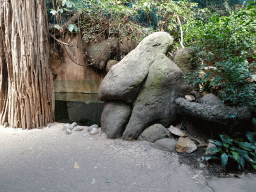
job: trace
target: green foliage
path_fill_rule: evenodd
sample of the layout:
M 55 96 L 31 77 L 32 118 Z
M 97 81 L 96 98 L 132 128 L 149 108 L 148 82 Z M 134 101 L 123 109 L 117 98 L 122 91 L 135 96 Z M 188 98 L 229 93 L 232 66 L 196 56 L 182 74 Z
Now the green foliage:
M 226 0 L 223 4 L 209 4 L 205 9 L 199 9 L 196 3 L 192 3 L 187 0 L 172 1 L 170 0 L 155 0 L 151 1 L 147 0 L 56 0 L 49 12 L 55 18 L 55 28 L 61 30 L 64 18 L 77 12 L 82 12 L 78 22 L 70 24 L 68 28 L 70 32 L 80 31 L 84 38 L 88 42 L 95 42 L 114 37 L 121 39 L 124 37 L 128 37 L 138 42 L 148 35 L 156 31 L 168 31 L 174 38 L 175 43 L 172 48 L 172 52 L 176 51 L 182 39 L 181 32 L 183 30 L 184 36 L 184 40 L 183 44 L 194 49 L 196 54 L 193 62 L 199 67 L 198 71 L 188 74 L 186 81 L 192 84 L 196 87 L 201 87 L 201 91 L 216 93 L 226 105 L 256 105 L 256 86 L 249 81 L 252 76 L 252 70 L 255 66 L 256 56 L 256 5 L 249 2 L 247 7 L 231 7 Z
M 68 0 L 62 0 L 62 4 L 63 8 L 65 5 L 67 8 L 71 8 L 75 5 L 74 4 L 72 1 Z M 63 12 L 63 9 L 62 10 Z
M 85 39 L 89 40 L 98 35 L 97 30 L 100 28 L 107 32 L 109 36 L 119 36 L 124 37 L 130 35 L 139 42 L 146 36 L 153 32 L 160 30 L 170 32 L 178 42 L 180 38 L 180 27 L 177 23 L 177 17 L 180 17 L 181 23 L 188 23 L 192 19 L 193 13 L 192 9 L 196 6 L 196 4 L 190 3 L 187 0 L 183 1 L 179 1 L 175 2 L 170 0 L 155 0 L 151 1 L 147 0 L 133 1 L 118 1 L 114 0 L 102 1 L 93 0 L 89 1 L 84 1 L 83 12 L 90 15 L 90 19 L 85 19 L 81 24 L 81 28 L 83 28 L 83 32 Z M 107 22 L 108 20 L 109 26 L 107 26 L 106 20 Z M 108 28 L 108 32 L 104 29 Z
M 226 2 L 233 5 L 238 4 L 242 3 L 241 2 L 240 0 L 190 0 L 193 2 L 198 3 L 199 7 L 202 8 L 208 7 L 213 4 L 216 6 L 222 6 L 224 2 L 225 3 Z
M 221 141 L 215 140 L 209 140 L 209 142 L 212 142 L 216 147 L 208 149 L 211 153 L 205 156 L 205 160 L 207 161 L 211 159 L 215 159 L 220 160 L 223 167 L 226 168 L 231 159 L 231 161 L 236 163 L 239 169 L 239 170 L 243 170 L 246 166 L 253 167 L 251 168 L 256 169 L 256 148 L 255 137 L 256 133 L 247 132 L 246 137 L 247 141 L 243 142 L 243 138 L 237 138 L 233 139 L 228 136 L 229 135 L 225 135 L 219 134 Z
M 52 16 L 56 17 L 57 23 L 55 26 L 56 29 L 59 30 L 61 29 L 60 23 L 61 25 L 61 18 L 64 16 L 68 16 L 72 9 L 73 8 L 75 7 L 75 2 L 74 4 L 72 0 L 60 0 L 62 1 L 57 1 L 56 4 L 57 5 L 56 9 L 48 9 L 48 11 Z M 68 30 L 71 32 L 75 31 L 76 32 L 80 31 L 76 25 L 76 24 L 73 23 L 68 26 Z M 54 7 L 55 7 L 55 4 L 51 6 Z
M 202 86 L 202 90 L 209 92 L 214 89 L 219 91 L 217 93 L 224 102 L 229 105 L 242 105 L 246 104 L 255 105 L 256 95 L 255 96 L 256 86 L 248 81 L 251 77 L 255 65 L 256 51 L 256 5 L 249 4 L 248 6 L 237 11 L 229 10 L 230 14 L 229 16 L 221 16 L 217 14 L 214 14 L 209 17 L 206 22 L 199 19 L 195 20 L 184 26 L 185 30 L 185 36 L 184 41 L 187 46 L 195 47 L 196 53 L 196 60 L 200 67 L 198 71 L 193 74 L 188 74 L 187 81 L 189 83 Z M 214 68 L 205 70 L 205 66 L 213 66 Z
M 152 29 L 147 29 L 139 25 L 135 22 L 130 22 L 130 17 L 136 14 L 134 7 L 129 7 L 125 6 L 127 1 L 112 1 L 114 0 L 107 1 L 103 1 L 91 0 L 89 1 L 84 1 L 83 8 L 83 13 L 79 25 L 84 38 L 87 42 L 91 41 L 92 42 L 96 42 L 105 39 L 115 37 L 121 38 L 125 37 L 129 37 L 138 42 L 140 41 L 152 31 Z
M 77 31 L 75 32 L 79 31 L 79 30 L 75 24 L 70 24 L 68 27 L 68 29 L 70 32 Z
M 56 17 L 57 23 L 60 27 L 62 22 L 59 21 L 58 17 L 67 15 L 71 10 L 82 11 L 83 13 L 78 23 L 75 23 L 78 29 L 80 29 L 86 41 L 98 41 L 102 38 L 117 37 L 125 37 L 130 36 L 139 42 L 148 35 L 158 30 L 169 32 L 174 38 L 179 45 L 180 35 L 180 26 L 177 22 L 177 17 L 179 17 L 182 25 L 187 23 L 192 20 L 195 14 L 194 10 L 197 5 L 195 3 L 191 3 L 186 0 L 173 1 L 169 0 L 155 0 L 151 1 L 147 0 L 100 0 L 64 0 L 66 1 L 57 0 L 56 6 L 55 10 L 53 7 L 49 11 L 52 16 Z M 50 2 L 48 2 L 48 6 L 51 6 Z

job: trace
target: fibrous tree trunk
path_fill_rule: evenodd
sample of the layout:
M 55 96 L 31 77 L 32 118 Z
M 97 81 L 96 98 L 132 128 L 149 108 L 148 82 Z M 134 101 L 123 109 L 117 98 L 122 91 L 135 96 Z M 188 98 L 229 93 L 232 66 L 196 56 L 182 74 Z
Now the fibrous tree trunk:
M 48 31 L 46 8 L 46 4 L 45 0 L 0 0 L 0 124 L 8 123 L 9 126 L 16 128 L 31 128 L 42 127 L 54 120 L 54 101 L 53 82 L 52 75 L 49 68 L 49 54 Z

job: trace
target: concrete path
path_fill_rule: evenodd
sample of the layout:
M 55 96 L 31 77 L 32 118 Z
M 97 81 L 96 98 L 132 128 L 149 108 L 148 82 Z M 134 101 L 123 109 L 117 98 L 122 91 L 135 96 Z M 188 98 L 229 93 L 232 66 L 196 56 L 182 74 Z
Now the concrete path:
M 219 178 L 211 175 L 206 167 L 198 169 L 192 165 L 184 163 L 176 152 L 171 154 L 157 149 L 147 142 L 134 141 L 130 142 L 119 139 L 113 140 L 107 140 L 105 134 L 97 135 L 93 136 L 89 135 L 83 136 L 86 132 L 86 130 L 68 135 L 62 131 L 62 124 L 54 124 L 49 128 L 30 130 L 25 130 L 0 127 L 0 191 L 5 192 L 96 192 L 194 192 L 256 192 L 256 175 L 251 174 L 241 175 L 240 178 Z

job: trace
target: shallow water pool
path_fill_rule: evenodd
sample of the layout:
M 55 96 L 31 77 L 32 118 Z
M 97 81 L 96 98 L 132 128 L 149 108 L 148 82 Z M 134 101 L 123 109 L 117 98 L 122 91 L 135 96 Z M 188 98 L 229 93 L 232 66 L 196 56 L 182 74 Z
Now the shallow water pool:
M 55 119 L 57 122 L 68 123 L 76 122 L 80 125 L 85 125 L 89 126 L 93 124 L 98 124 L 100 127 L 100 120 L 103 109 L 103 107 L 104 103 L 98 99 L 98 98 L 97 94 L 93 94 L 73 93 L 55 93 Z

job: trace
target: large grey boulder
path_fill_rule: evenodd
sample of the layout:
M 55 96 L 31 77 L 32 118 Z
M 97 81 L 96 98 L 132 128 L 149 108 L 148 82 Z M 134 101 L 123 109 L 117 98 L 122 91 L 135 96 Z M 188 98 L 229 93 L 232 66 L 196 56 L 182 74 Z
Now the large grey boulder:
M 138 140 L 143 141 L 145 140 L 149 142 L 153 143 L 158 140 L 163 138 L 167 138 L 171 136 L 170 132 L 162 125 L 160 124 L 155 124 L 145 129 L 142 133 L 138 138 Z
M 145 79 L 148 74 L 149 69 L 152 64 L 155 60 L 158 55 L 166 53 L 169 46 L 173 43 L 173 39 L 168 33 L 164 32 L 157 32 L 148 36 L 140 42 L 140 44 L 123 59 L 117 64 L 112 67 L 103 80 L 99 88 L 98 95 L 100 100 L 106 101 L 111 100 L 121 100 L 131 104 L 135 99 L 139 91 L 141 85 Z
M 131 114 L 132 109 L 131 106 L 124 103 L 120 101 L 115 101 L 117 102 L 111 102 L 105 103 L 104 109 L 101 118 L 101 130 L 107 134 L 107 138 L 112 139 L 114 139 L 122 136 L 122 134 Z
M 183 74 L 180 68 L 163 54 L 162 54 L 157 57 L 155 61 L 150 68 L 148 76 L 135 102 L 131 117 L 126 127 L 122 137 L 123 140 L 131 140 L 136 139 L 142 133 L 144 129 L 153 124 L 159 123 L 168 128 L 172 122 L 176 119 L 176 108 L 175 99 L 182 95 L 184 96 L 186 91 L 189 92 L 192 90 L 187 87 L 185 90 L 184 79 Z

